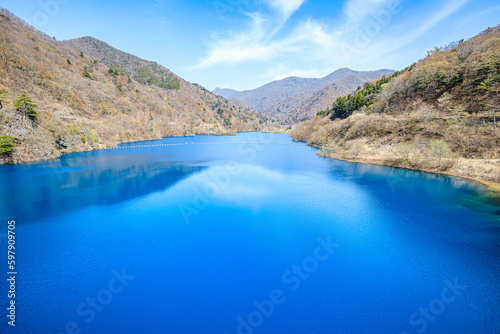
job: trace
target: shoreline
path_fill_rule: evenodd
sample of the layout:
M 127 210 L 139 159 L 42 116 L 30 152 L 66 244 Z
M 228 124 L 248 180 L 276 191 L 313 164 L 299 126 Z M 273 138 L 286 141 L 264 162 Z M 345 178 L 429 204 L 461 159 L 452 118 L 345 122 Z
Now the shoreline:
M 434 174 L 458 177 L 479 183 L 487 188 L 491 192 L 499 196 L 500 198 L 500 183 L 451 172 L 425 169 L 406 166 L 402 166 L 370 159 L 352 159 L 339 157 L 335 157 L 325 154 L 321 154 L 319 150 L 316 154 L 323 157 L 347 162 L 356 163 L 368 164 L 417 171 Z M 232 133 L 220 134 L 208 134 L 204 133 L 200 134 L 196 134 L 189 136 L 167 136 L 156 139 L 148 139 L 122 142 L 112 145 L 103 145 L 97 148 L 84 150 L 80 150 L 73 152 L 61 152 L 61 155 L 54 157 L 30 160 L 12 163 L 0 163 L 0 166 L 5 165 L 18 165 L 28 163 L 35 163 L 44 161 L 48 161 L 60 158 L 62 155 L 69 154 L 96 151 L 119 147 L 119 145 L 159 140 L 167 138 L 190 138 L 198 136 L 236 136 L 240 133 L 255 132 L 267 133 L 259 130 L 247 130 L 245 131 L 236 131 Z M 313 145 L 303 142 L 305 145 L 321 150 L 325 147 Z M 277 132 L 271 131 L 270 133 L 282 133 L 286 134 L 286 132 Z M 301 142 L 303 141 L 298 141 L 291 139 L 295 142 Z
M 444 171 L 438 171 L 425 169 L 421 169 L 412 167 L 404 166 L 400 166 L 388 163 L 384 163 L 372 160 L 357 160 L 345 158 L 337 157 L 333 157 L 328 155 L 322 154 L 317 154 L 319 155 L 328 158 L 343 161 L 354 163 L 370 164 L 375 165 L 411 170 L 434 174 L 458 177 L 477 182 L 481 184 L 486 187 L 490 192 L 494 193 L 500 197 L 500 183 L 495 183 L 497 182 L 472 177 Z M 309 146 L 318 148 L 319 149 L 323 149 L 320 147 L 309 145 Z
M 225 133 L 205 133 L 195 134 L 188 136 L 179 135 L 163 136 L 159 138 L 143 139 L 129 141 L 125 141 L 112 144 L 108 145 L 100 143 L 98 147 L 93 147 L 79 150 L 63 152 L 59 151 L 60 154 L 56 156 L 34 159 L 23 160 L 15 162 L 8 162 L 9 158 L 6 156 L 0 156 L 0 166 L 9 165 L 16 165 L 46 161 L 57 159 L 64 155 L 69 154 L 77 153 L 90 152 L 101 150 L 116 148 L 120 145 L 134 143 L 139 143 L 143 142 L 161 140 L 167 138 L 187 138 L 199 136 L 236 136 L 240 133 L 253 132 L 261 132 L 258 130 L 246 130 L 242 131 L 237 131 Z
M 90 152 L 118 148 L 122 145 L 126 144 L 139 143 L 151 141 L 156 141 L 168 138 L 190 138 L 198 136 L 228 136 L 235 137 L 240 133 L 259 132 L 266 133 L 258 130 L 242 130 L 240 131 L 236 131 L 229 133 L 215 133 L 211 134 L 209 133 L 205 133 L 195 134 L 187 136 L 174 136 L 163 136 L 160 138 L 126 141 L 117 143 L 111 145 L 99 144 L 99 147 L 88 149 L 78 150 L 70 152 L 63 152 L 59 151 L 61 154 L 57 156 L 37 159 L 29 160 L 23 160 L 23 161 L 8 163 L 10 162 L 3 162 L 1 159 L 7 159 L 7 157 L 0 157 L 0 162 L 0 166 L 16 165 L 37 163 L 54 160 L 59 158 L 64 155 L 77 153 Z

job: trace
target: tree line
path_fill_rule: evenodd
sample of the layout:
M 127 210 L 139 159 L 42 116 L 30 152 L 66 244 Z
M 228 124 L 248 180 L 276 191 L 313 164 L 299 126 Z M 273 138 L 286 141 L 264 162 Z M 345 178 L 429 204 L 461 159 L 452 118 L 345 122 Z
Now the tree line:
M 389 82 L 394 78 L 404 73 L 412 70 L 416 66 L 416 62 L 402 70 L 394 72 L 391 76 L 385 76 L 374 82 L 366 82 L 362 87 L 358 87 L 355 92 L 338 98 L 336 99 L 331 108 L 317 113 L 318 116 L 330 115 L 331 119 L 341 118 L 342 119 L 349 117 L 354 111 L 359 109 L 364 106 L 368 106 L 373 104 L 375 96 L 381 89 L 383 85 Z

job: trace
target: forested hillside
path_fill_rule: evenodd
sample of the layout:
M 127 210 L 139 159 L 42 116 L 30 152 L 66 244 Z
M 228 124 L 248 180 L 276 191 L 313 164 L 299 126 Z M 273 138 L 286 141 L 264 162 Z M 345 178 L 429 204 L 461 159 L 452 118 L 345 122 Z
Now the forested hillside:
M 319 113 L 317 117 L 296 127 L 292 134 L 295 140 L 307 140 L 310 144 L 326 146 L 322 154 L 333 157 L 379 163 L 412 168 L 423 169 L 500 182 L 500 131 L 497 125 L 500 100 L 500 27 L 486 30 L 473 38 L 430 50 L 424 59 L 393 75 L 365 85 L 352 94 L 337 99 L 331 107 Z
M 232 134 L 236 131 L 257 130 L 265 121 L 265 117 L 247 108 L 237 106 L 197 85 L 189 83 L 158 64 L 146 61 L 115 49 L 103 42 L 91 39 L 97 45 L 106 46 L 102 52 L 114 51 L 114 58 L 106 58 L 88 48 L 75 49 L 46 35 L 23 22 L 5 9 L 0 9 L 0 163 L 29 161 L 56 157 L 64 153 L 113 146 L 121 142 L 159 138 L 163 136 L 176 136 L 200 134 Z M 123 59 L 130 59 L 130 64 L 125 63 Z
M 228 89 L 223 89 L 217 88 L 213 92 L 227 98 L 240 100 L 255 110 L 274 117 L 286 124 L 293 124 L 313 117 L 318 111 L 322 110 L 332 103 L 338 97 L 347 94 L 353 91 L 360 85 L 380 78 L 384 75 L 389 75 L 394 72 L 390 70 L 366 71 L 354 71 L 348 68 L 341 68 L 322 78 L 317 79 L 313 78 L 288 77 L 281 80 L 277 80 L 255 89 L 240 92 Z

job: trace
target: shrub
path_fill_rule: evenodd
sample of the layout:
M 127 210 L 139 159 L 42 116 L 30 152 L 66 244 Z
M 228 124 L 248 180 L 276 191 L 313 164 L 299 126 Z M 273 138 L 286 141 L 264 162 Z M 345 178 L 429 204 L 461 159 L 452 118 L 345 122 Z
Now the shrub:
M 0 136 L 0 154 L 11 152 L 14 146 L 15 146 L 14 142 L 14 138 L 10 136 L 6 135 L 2 136 Z
M 442 140 L 435 140 L 430 144 L 429 148 L 431 155 L 432 155 L 437 159 L 438 167 L 439 168 L 440 167 L 442 158 L 450 154 L 450 150 L 446 142 Z
M 414 148 L 411 144 L 405 143 L 398 143 L 393 149 L 394 154 L 396 155 L 402 164 L 404 164 L 408 163 L 410 155 L 414 149 Z
M 25 94 L 21 94 L 14 104 L 17 110 L 24 113 L 33 120 L 36 120 L 36 117 L 40 114 L 34 109 L 38 107 L 38 105 Z
M 92 80 L 93 80 L 93 79 L 92 75 L 88 72 L 87 68 L 85 68 L 83 74 L 83 76 Z

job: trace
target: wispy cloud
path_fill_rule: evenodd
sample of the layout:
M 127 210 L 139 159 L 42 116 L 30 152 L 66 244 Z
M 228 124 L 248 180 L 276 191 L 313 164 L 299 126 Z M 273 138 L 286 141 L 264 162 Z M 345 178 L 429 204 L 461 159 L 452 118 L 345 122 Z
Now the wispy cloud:
M 383 9 L 386 9 L 388 6 L 400 1 L 388 0 L 348 0 L 344 5 L 344 12 L 345 14 L 351 22 L 354 21 L 361 22 L 367 19 L 366 18 Z
M 400 45 L 403 45 L 413 41 L 427 32 L 437 24 L 447 17 L 455 12 L 470 0 L 456 0 L 450 2 L 435 14 L 431 16 L 422 24 L 418 28 L 413 30 L 412 32 L 408 34 L 400 41 Z
M 415 22 L 395 19 L 400 13 L 400 0 L 347 0 L 344 4 L 342 14 L 335 20 L 336 26 L 309 18 L 292 21 L 288 19 L 303 5 L 304 0 L 264 0 L 270 9 L 281 16 L 261 12 L 248 14 L 247 28 L 239 32 L 227 33 L 223 35 L 213 35 L 208 45 L 207 56 L 191 69 L 198 70 L 220 65 L 273 60 L 282 61 L 291 57 L 319 61 L 318 67 L 333 69 L 340 66 L 356 66 L 373 60 L 380 56 L 396 50 L 420 37 L 440 22 L 463 6 L 468 0 L 450 0 L 432 13 L 427 14 L 427 19 L 415 26 Z M 291 69 L 285 66 L 279 66 L 263 75 L 277 79 L 290 75 L 315 76 L 325 74 L 323 70 Z
M 274 45 L 274 43 L 270 42 L 269 30 L 265 28 L 265 19 L 258 13 L 249 13 L 250 22 L 248 31 L 236 33 L 232 33 L 230 38 L 221 39 L 214 33 L 208 52 L 208 56 L 193 68 L 200 69 L 222 64 L 231 64 L 249 61 L 259 61 L 271 59 L 280 53 L 278 45 Z
M 411 43 L 422 36 L 446 18 L 455 12 L 470 0 L 462 0 L 454 1 L 450 1 L 441 8 L 431 15 L 429 15 L 425 21 L 420 21 L 418 25 L 412 25 L 408 32 L 401 34 L 397 37 L 381 38 L 375 43 L 367 48 L 363 54 L 364 55 L 369 54 L 368 60 L 383 57 L 383 56 L 399 49 L 406 45 Z
M 288 19 L 293 13 L 299 9 L 304 2 L 304 0 L 267 0 L 268 5 L 272 8 L 276 9 L 281 13 L 284 18 Z

